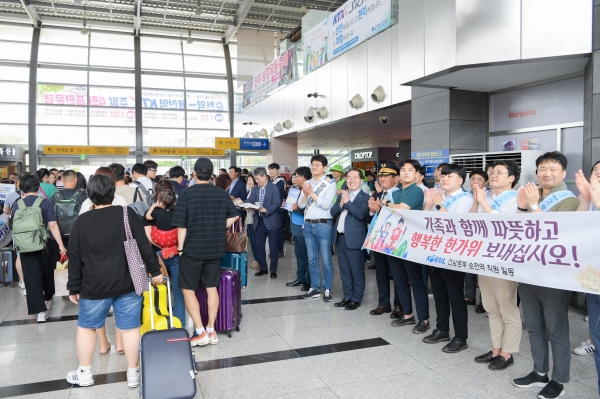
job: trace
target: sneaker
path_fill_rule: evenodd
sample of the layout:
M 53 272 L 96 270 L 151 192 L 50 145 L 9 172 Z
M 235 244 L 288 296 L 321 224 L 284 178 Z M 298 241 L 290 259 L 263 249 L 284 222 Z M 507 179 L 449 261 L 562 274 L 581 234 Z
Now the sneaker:
M 45 312 L 40 312 L 39 314 L 38 312 L 37 321 L 39 323 L 43 323 L 47 321 L 47 313 Z
M 201 335 L 198 335 L 195 331 L 190 340 L 190 342 L 192 347 L 197 346 L 204 346 L 208 344 L 209 344 L 209 339 L 208 334 L 205 330 Z
M 589 322 L 589 318 L 590 317 L 586 316 L 585 315 L 584 322 Z
M 572 350 L 572 354 L 573 353 L 580 356 L 592 354 L 594 353 L 595 347 L 593 343 L 588 339 L 587 341 L 583 342 L 577 347 Z
M 433 294 L 432 290 L 428 289 L 427 293 L 429 298 L 433 298 Z
M 307 293 L 302 296 L 303 300 L 304 299 L 318 298 L 320 295 L 320 291 L 310 288 Z
M 18 283 L 19 288 L 24 289 L 25 289 L 25 285 L 24 282 L 20 281 Z
M 92 371 L 84 372 L 79 368 L 77 370 L 69 372 L 66 378 L 68 383 L 75 385 L 84 386 L 90 386 L 94 384 L 93 375 L 91 372 Z
M 53 300 L 49 300 L 51 301 L 45 301 L 45 305 L 48 310 L 52 307 L 53 303 Z
M 212 332 L 208 334 L 208 338 L 210 346 L 211 345 L 215 345 L 219 343 L 219 338 L 218 340 L 217 334 L 216 332 Z
M 332 294 L 331 290 L 327 289 L 325 289 L 323 299 L 324 302 L 331 302 L 332 300 Z
M 547 374 L 541 377 L 537 372 L 533 371 L 530 374 L 524 377 L 515 379 L 512 382 L 514 386 L 521 388 L 528 388 L 536 386 L 540 387 L 544 387 L 550 382 Z
M 565 393 L 564 386 L 553 380 L 551 380 L 540 392 L 537 397 L 540 399 L 554 399 L 564 395 Z
M 128 369 L 127 374 L 127 387 L 131 389 L 139 387 L 140 383 L 139 372 L 138 370 L 131 372 Z

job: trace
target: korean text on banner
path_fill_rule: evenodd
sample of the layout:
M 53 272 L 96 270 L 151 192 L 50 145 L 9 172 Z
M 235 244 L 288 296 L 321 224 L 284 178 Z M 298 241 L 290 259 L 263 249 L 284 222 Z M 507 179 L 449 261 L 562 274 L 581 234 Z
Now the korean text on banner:
M 304 51 L 304 72 L 308 73 L 328 62 L 387 28 L 391 25 L 391 0 L 348 0 L 326 19 L 305 33 L 303 33 Z
M 594 219 L 600 220 L 600 212 L 531 213 L 510 215 L 502 214 L 458 214 L 418 211 L 392 210 L 383 207 L 376 222 L 369 231 L 364 244 L 364 248 L 430 266 L 500 278 L 535 285 L 567 290 L 595 293 L 600 293 L 600 251 L 595 241 L 595 235 L 585 231 L 581 226 L 595 226 Z
M 260 101 L 264 98 L 268 96 L 271 92 L 279 87 L 287 84 L 293 82 L 295 73 L 294 62 L 294 48 L 289 48 L 257 74 L 254 78 L 245 83 L 243 87 L 243 107 L 247 107 Z

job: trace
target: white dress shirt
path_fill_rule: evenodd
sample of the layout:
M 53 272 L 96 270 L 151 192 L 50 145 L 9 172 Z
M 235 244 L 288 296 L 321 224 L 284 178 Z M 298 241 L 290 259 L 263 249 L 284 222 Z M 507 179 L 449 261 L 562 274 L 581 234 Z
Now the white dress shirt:
M 314 178 L 308 181 L 315 191 L 324 182 L 326 182 L 326 186 L 318 195 L 317 201 L 315 201 L 306 209 L 310 197 L 304 202 L 303 200 L 305 196 L 303 191 L 298 202 L 299 208 L 305 209 L 304 217 L 311 220 L 320 219 L 333 219 L 330 213 L 330 209 L 333 205 L 333 202 L 336 195 L 337 189 L 335 182 L 328 181 L 327 177 L 323 176 L 319 181 L 315 182 Z
M 134 187 L 138 187 L 139 184 L 143 184 L 143 185 L 146 189 L 147 190 L 151 190 L 152 188 L 153 181 L 149 178 L 145 176 L 141 177 L 131 183 L 130 186 Z
M 452 213 L 469 213 L 474 201 L 473 197 L 469 195 L 465 195 L 465 196 L 457 201 L 452 207 L 452 209 L 447 209 L 447 212 Z M 450 195 L 451 196 L 458 195 L 464 193 L 460 188 Z M 444 192 L 444 200 L 449 197 Z M 434 206 L 431 211 L 439 211 Z
M 492 210 L 491 214 L 492 213 L 510 214 L 514 214 L 518 213 L 518 208 L 517 195 L 505 202 L 505 204 L 501 206 L 499 210 Z M 491 195 L 492 196 L 487 196 L 485 200 L 490 207 L 492 203 L 496 200 L 497 196 Z M 480 205 L 479 207 L 479 213 L 485 213 Z
M 340 215 L 338 223 L 337 231 L 340 233 L 344 233 L 345 221 L 345 219 L 348 213 L 348 209 L 343 209 L 342 213 Z M 351 194 L 350 195 L 350 202 L 354 202 L 353 201 L 356 197 L 361 189 L 349 193 Z

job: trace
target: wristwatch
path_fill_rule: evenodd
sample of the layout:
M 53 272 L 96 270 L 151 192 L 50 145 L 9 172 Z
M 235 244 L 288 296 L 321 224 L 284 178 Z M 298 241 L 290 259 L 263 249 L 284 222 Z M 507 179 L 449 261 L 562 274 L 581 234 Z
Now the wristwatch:
M 531 204 L 530 208 L 533 212 L 534 211 L 538 209 L 540 207 L 536 204 L 532 205 Z
M 439 211 L 440 210 L 442 206 L 440 205 L 435 205 L 435 209 Z

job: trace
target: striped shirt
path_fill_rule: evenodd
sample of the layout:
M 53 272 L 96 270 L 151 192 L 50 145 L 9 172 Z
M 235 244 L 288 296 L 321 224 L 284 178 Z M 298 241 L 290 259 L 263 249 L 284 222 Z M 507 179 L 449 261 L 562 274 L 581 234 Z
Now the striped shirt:
M 226 242 L 226 219 L 240 215 L 226 191 L 213 185 L 207 184 L 197 184 L 183 190 L 178 198 L 172 222 L 172 226 L 187 228 L 186 238 L 183 247 L 183 252 L 188 256 L 197 260 L 209 260 L 220 259 L 225 256 Z

